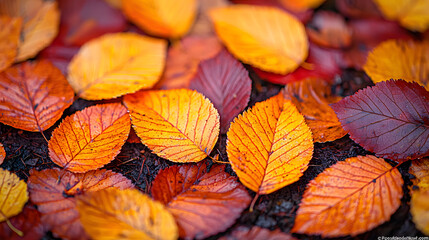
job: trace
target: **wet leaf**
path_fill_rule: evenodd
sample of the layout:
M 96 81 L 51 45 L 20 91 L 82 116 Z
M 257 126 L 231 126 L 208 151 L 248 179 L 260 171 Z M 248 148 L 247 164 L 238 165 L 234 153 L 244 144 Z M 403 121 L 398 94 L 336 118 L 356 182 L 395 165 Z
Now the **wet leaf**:
M 295 233 L 319 234 L 323 237 L 338 237 L 348 235 L 354 236 L 367 231 L 389 220 L 391 216 L 401 204 L 400 200 L 403 194 L 402 188 L 403 182 L 401 175 L 397 169 L 392 167 L 382 159 L 368 155 L 349 158 L 344 161 L 339 162 L 324 171 L 308 184 L 300 204 L 295 221 L 295 225 L 291 231 Z
M 91 106 L 85 109 L 65 118 L 59 126 L 53 131 L 51 139 L 49 141 L 49 155 L 52 161 L 63 168 L 73 172 L 85 172 L 97 169 L 112 161 L 120 151 L 128 136 L 130 129 L 130 119 L 126 108 L 118 103 Z
M 406 0 L 374 0 L 380 10 L 387 19 L 399 21 L 401 25 L 411 30 L 416 31 L 424 32 L 429 26 L 429 1 L 425 0 L 412 0 L 414 1 Z
M 105 170 L 100 170 L 77 174 L 55 168 L 39 171 L 31 170 L 28 183 L 31 200 L 38 208 L 42 215 L 42 223 L 46 228 L 51 230 L 58 237 L 70 239 L 90 239 L 82 227 L 77 208 L 76 209 L 77 201 L 76 196 L 86 193 L 114 187 L 121 189 L 133 188 L 132 182 L 120 174 Z
M 310 128 L 313 134 L 313 138 L 315 142 L 324 142 L 333 141 L 346 135 L 348 133 L 342 127 L 333 109 L 328 105 L 337 102 L 342 99 L 341 97 L 332 95 L 330 84 L 325 81 L 318 79 L 308 79 L 303 81 L 288 84 L 283 91 L 285 98 L 290 100 L 304 116 L 307 124 Z
M 14 216 L 18 214 L 22 211 L 25 204 L 28 200 L 27 185 L 24 181 L 19 179 L 15 174 L 8 171 L 0 168 L 0 222 L 2 222 L 9 218 Z
M 124 0 L 122 4 L 124 14 L 134 23 L 145 31 L 153 35 L 168 38 L 179 38 L 188 32 L 195 18 L 197 10 L 197 0 L 184 0 L 180 1 L 172 0 Z
M 40 218 L 40 214 L 34 207 L 26 206 L 21 213 L 9 219 L 12 226 L 13 226 L 23 232 L 23 237 L 21 237 L 14 232 L 7 224 L 5 221 L 0 224 L 0 239 L 17 240 L 40 240 L 44 235 L 44 229 L 41 223 Z
M 55 67 L 48 61 L 43 60 L 38 62 L 26 62 L 9 68 L 0 74 L 0 122 L 7 124 L 13 127 L 29 131 L 43 131 L 52 126 L 55 122 L 61 118 L 63 111 L 72 104 L 74 95 L 72 89 L 69 85 L 59 69 Z
M 121 190 L 115 189 L 106 189 L 99 191 L 90 193 L 79 197 L 78 208 L 84 228 L 93 239 L 149 239 L 177 239 L 178 235 L 178 229 L 173 217 L 169 211 L 160 203 L 152 200 L 149 196 L 145 195 L 134 189 Z
M 257 226 L 253 226 L 252 228 L 248 228 L 243 226 L 240 226 L 232 231 L 228 236 L 220 238 L 220 240 L 234 240 L 247 239 L 276 240 L 292 240 L 297 239 L 292 236 L 293 235 L 287 234 L 282 232 L 278 229 L 271 231 L 269 229 L 261 228 Z
M 219 165 L 213 166 L 208 173 L 204 163 L 175 166 L 172 166 L 159 172 L 154 181 L 151 188 L 153 198 L 165 204 L 176 220 L 179 227 L 179 233 L 181 238 L 191 239 L 195 238 L 200 239 L 205 238 L 214 234 L 224 231 L 234 223 L 241 213 L 249 204 L 251 199 L 243 186 L 237 182 L 237 178 L 231 176 L 224 171 L 224 166 Z
M 241 182 L 247 187 L 259 194 L 269 194 L 285 186 L 297 181 L 302 175 L 307 168 L 313 153 L 313 143 L 312 134 L 303 117 L 298 111 L 291 101 L 285 100 L 281 93 L 263 102 L 256 103 L 251 109 L 238 116 L 231 125 L 227 134 L 228 138 L 226 147 L 229 160 L 233 169 L 237 174 Z
M 217 141 L 219 133 L 219 114 L 210 101 L 198 92 L 186 89 L 180 89 L 176 90 L 164 90 L 142 91 L 124 97 L 124 103 L 130 112 L 133 127 L 137 134 L 145 145 L 149 147 L 154 153 L 161 157 L 174 162 L 197 162 L 202 160 L 209 155 Z
M 216 32 L 231 53 L 236 57 L 243 62 L 266 71 L 281 74 L 285 74 L 294 71 L 307 58 L 308 50 L 308 42 L 304 27 L 301 22 L 291 15 L 276 8 L 245 5 L 234 5 L 229 7 L 219 8 L 210 11 L 210 15 L 214 23 Z
M 249 100 L 251 92 L 251 86 L 252 82 L 248 75 L 248 73 L 241 63 L 234 58 L 225 50 L 223 50 L 214 58 L 202 61 L 199 66 L 198 71 L 194 78 L 191 80 L 189 88 L 196 90 L 211 100 L 214 106 L 218 111 L 220 116 L 220 120 L 221 133 L 226 133 L 232 120 L 245 109 Z
M 166 41 L 142 36 L 132 33 L 118 33 L 114 34 L 107 34 L 99 38 L 90 41 L 83 45 L 78 54 L 74 56 L 68 67 L 68 78 L 69 82 L 79 97 L 89 100 L 97 100 L 114 98 L 129 93 L 135 92 L 142 88 L 151 88 L 159 79 L 164 67 L 165 57 Z
M 22 22 L 22 18 L 13 18 L 6 16 L 0 16 L 0 72 L 1 72 L 13 64 L 17 55 L 19 40 L 21 30 Z
M 6 153 L 2 143 L 0 143 L 0 165 L 2 164 L 6 156 Z
M 402 79 L 408 82 L 417 82 L 428 90 L 429 90 L 429 41 L 422 42 L 399 40 L 389 40 L 378 45 L 368 56 L 366 63 L 363 67 L 366 73 L 370 76 L 374 83 L 385 81 L 391 78 L 398 79 Z
M 422 87 L 416 83 L 410 83 L 400 80 L 397 81 L 391 80 L 389 81 L 377 83 L 374 87 L 370 87 L 359 91 L 353 95 L 345 98 L 337 103 L 331 105 L 336 113 L 344 129 L 349 132 L 350 137 L 356 142 L 369 151 L 375 152 L 379 156 L 397 160 L 418 158 L 429 155 L 429 121 L 429 93 Z
M 294 0 L 280 0 L 281 3 L 288 9 L 295 12 L 300 12 L 305 11 L 311 8 L 316 8 L 324 2 L 326 0 L 298 0 L 300 1 Z

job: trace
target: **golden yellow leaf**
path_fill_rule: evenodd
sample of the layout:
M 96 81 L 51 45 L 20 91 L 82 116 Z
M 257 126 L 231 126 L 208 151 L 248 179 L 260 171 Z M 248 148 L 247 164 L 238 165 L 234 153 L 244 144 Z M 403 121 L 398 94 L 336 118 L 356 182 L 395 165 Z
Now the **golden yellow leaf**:
M 429 235 L 429 200 L 428 202 L 429 196 L 429 190 L 425 190 L 427 191 L 418 191 L 413 193 L 411 199 L 411 206 L 410 211 L 412 215 L 416 228 L 423 232 L 424 234 Z
M 178 89 L 176 90 L 166 90 L 140 91 L 134 94 L 124 96 L 124 103 L 130 112 L 132 124 L 134 129 L 144 144 L 150 148 L 153 152 L 159 156 L 175 162 L 197 162 L 202 160 L 208 156 L 216 143 L 218 138 L 220 122 L 218 113 L 211 102 L 201 94 L 195 91 L 184 89 Z
M 197 0 L 123 0 L 122 5 L 124 13 L 131 21 L 144 30 L 153 35 L 169 38 L 178 38 L 187 33 L 195 18 L 197 9 Z
M 72 87 L 79 97 L 90 100 L 111 99 L 129 93 L 135 92 L 142 88 L 151 88 L 159 79 L 164 68 L 165 62 L 166 46 L 167 42 L 164 40 L 147 37 L 132 33 L 116 33 L 114 34 L 107 34 L 99 38 L 90 41 L 83 45 L 78 54 L 73 57 L 68 67 L 68 80 Z
M 342 99 L 341 97 L 332 95 L 331 90 L 331 86 L 325 81 L 321 79 L 308 79 L 288 84 L 283 91 L 285 98 L 291 100 L 304 117 L 313 134 L 314 142 L 322 142 L 333 141 L 346 135 L 348 133 L 342 127 L 338 119 L 336 114 L 329 104 L 334 103 Z
M 0 16 L 0 72 L 9 67 L 15 60 L 17 53 L 22 23 L 22 18 L 11 18 L 7 16 Z
M 218 35 L 232 54 L 241 61 L 266 71 L 272 72 L 280 74 L 285 74 L 294 71 L 307 58 L 308 52 L 308 41 L 303 24 L 293 16 L 277 8 L 246 5 L 233 5 L 228 7 L 214 9 L 210 11 L 210 16 L 215 25 L 215 29 Z
M 16 175 L 0 168 L 0 222 L 4 221 L 9 218 L 16 215 L 21 212 L 25 204 L 28 200 L 27 185 L 24 181 L 19 179 Z
M 425 0 L 374 0 L 383 14 L 387 19 L 393 20 L 397 20 L 403 26 L 411 30 L 416 31 L 422 32 L 429 28 L 429 1 Z
M 325 0 L 280 0 L 281 5 L 282 4 L 288 9 L 295 12 L 300 12 L 305 11 L 311 8 L 315 8 L 322 4 Z
M 429 41 L 420 42 L 401 40 L 389 40 L 380 44 L 369 54 L 366 62 L 363 68 L 367 74 L 371 77 L 372 81 L 375 83 L 392 79 L 402 79 L 408 82 L 417 82 L 428 90 L 429 90 Z
M 312 134 L 303 117 L 298 111 L 291 101 L 285 100 L 281 93 L 263 102 L 257 103 L 249 110 L 236 118 L 232 124 L 227 134 L 228 138 L 227 143 L 227 153 L 233 169 L 237 174 L 241 182 L 247 187 L 259 194 L 268 194 L 277 190 L 298 180 L 307 168 L 313 153 L 313 143 Z
M 134 189 L 120 190 L 112 188 L 90 193 L 83 195 L 79 198 L 77 207 L 79 211 L 82 224 L 86 232 L 94 239 L 109 239 L 113 240 L 118 239 L 164 239 L 166 240 L 178 238 L 178 229 L 173 217 L 163 205 L 147 196 Z

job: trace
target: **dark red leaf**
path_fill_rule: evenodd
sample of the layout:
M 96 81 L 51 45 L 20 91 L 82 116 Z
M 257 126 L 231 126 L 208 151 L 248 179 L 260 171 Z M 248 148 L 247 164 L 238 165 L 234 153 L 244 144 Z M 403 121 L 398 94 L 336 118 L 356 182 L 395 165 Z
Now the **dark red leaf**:
M 374 0 L 337 0 L 336 2 L 336 6 L 339 11 L 345 16 L 353 18 L 383 18 L 383 17 L 377 6 L 373 1 Z
M 411 83 L 400 80 L 392 80 L 378 83 L 373 87 L 369 87 L 359 91 L 353 95 L 345 98 L 332 106 L 345 130 L 349 131 L 350 137 L 356 142 L 369 151 L 375 152 L 379 156 L 397 160 L 429 156 L 429 93 L 423 87 L 416 83 Z
M 220 115 L 221 133 L 226 133 L 232 120 L 246 107 L 250 97 L 251 91 L 251 81 L 246 70 L 239 61 L 238 61 L 225 50 L 223 50 L 215 57 L 201 62 L 198 68 L 198 71 L 190 83 L 190 88 L 198 91 L 211 100 Z
M 287 234 L 282 232 L 278 229 L 271 231 L 269 229 L 261 228 L 257 226 L 251 227 L 253 228 L 249 228 L 242 226 L 239 227 L 233 230 L 233 232 L 225 237 L 220 238 L 220 240 L 233 240 L 250 239 L 259 240 L 257 239 L 264 240 L 293 240 L 297 239 L 292 236 L 293 235 Z
M 18 236 L 14 231 L 12 231 L 5 221 L 0 224 L 0 239 L 17 240 L 38 240 L 42 238 L 44 234 L 44 229 L 41 223 L 40 218 L 40 214 L 35 208 L 30 206 L 26 206 L 20 214 L 13 217 L 9 219 L 12 225 L 23 233 L 23 237 Z

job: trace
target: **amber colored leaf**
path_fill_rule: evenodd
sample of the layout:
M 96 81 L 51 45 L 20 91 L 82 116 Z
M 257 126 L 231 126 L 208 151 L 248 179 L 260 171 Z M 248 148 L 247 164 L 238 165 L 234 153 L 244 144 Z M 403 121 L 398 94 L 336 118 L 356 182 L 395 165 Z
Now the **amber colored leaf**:
M 50 62 L 42 60 L 38 62 L 26 62 L 9 68 L 0 74 L 0 122 L 7 124 L 13 127 L 29 131 L 44 131 L 53 125 L 57 120 L 61 118 L 63 111 L 72 104 L 74 95 L 72 89 L 69 85 L 59 69 L 53 66 Z
M 79 197 L 77 207 L 79 211 L 82 224 L 86 232 L 94 239 L 145 239 L 152 240 L 159 239 L 172 240 L 178 238 L 178 228 L 171 213 L 161 203 L 154 201 L 148 196 L 135 189 L 120 190 L 116 189 L 106 189 L 100 191 L 88 193 Z
M 41 223 L 40 214 L 34 207 L 26 206 L 21 213 L 9 219 L 11 225 L 23 233 L 23 237 L 20 237 L 16 232 L 12 231 L 10 227 L 5 221 L 0 224 L 0 239 L 17 240 L 40 240 L 44 235 L 44 229 Z
M 137 134 L 145 145 L 149 147 L 154 153 L 163 158 L 176 162 L 197 162 L 202 160 L 209 155 L 217 141 L 219 133 L 219 114 L 211 102 L 198 92 L 186 89 L 180 89 L 176 90 L 164 90 L 142 91 L 124 97 L 124 103 L 130 112 L 133 127 Z
M 165 61 L 166 41 L 164 40 L 147 37 L 132 33 L 117 33 L 113 34 L 107 34 L 99 38 L 94 39 L 84 44 L 78 53 L 74 56 L 69 65 L 68 70 L 68 80 L 71 85 L 79 97 L 89 100 L 97 100 L 114 98 L 129 93 L 135 92 L 142 88 L 151 88 L 158 81 L 163 70 Z
M 31 170 L 28 184 L 31 200 L 38 208 L 42 215 L 41 222 L 57 236 L 69 239 L 89 239 L 82 226 L 79 218 L 79 214 L 77 208 L 77 201 L 76 196 L 86 193 L 113 187 L 121 189 L 133 188 L 132 182 L 120 174 L 105 170 L 100 170 L 77 174 L 55 168 L 41 171 Z
M 263 102 L 256 103 L 251 109 L 238 116 L 231 125 L 227 135 L 227 153 L 233 169 L 237 174 L 240 180 L 246 187 L 259 194 L 269 194 L 285 186 L 297 181 L 303 174 L 307 168 L 313 153 L 313 143 L 312 134 L 303 117 L 296 108 L 291 101 L 285 99 L 281 93 Z
M 271 231 L 269 229 L 261 228 L 257 226 L 253 226 L 252 228 L 248 228 L 243 226 L 241 226 L 231 231 L 233 232 L 224 237 L 220 238 L 220 240 L 234 240 L 247 239 L 251 239 L 258 240 L 256 239 L 265 240 L 293 240 L 297 239 L 292 236 L 293 235 L 287 234 L 282 232 L 278 229 Z
M 50 44 L 57 34 L 60 20 L 60 15 L 56 1 L 30 0 L 7 0 L 5 1 L 0 1 L 0 15 L 6 15 L 12 17 L 20 17 L 24 20 L 23 23 L 18 52 L 16 59 L 16 61 L 23 61 L 29 58 L 36 56 L 38 52 Z
M 2 164 L 6 156 L 6 153 L 2 143 L 0 143 L 0 165 Z
M 248 75 L 248 73 L 241 63 L 234 58 L 225 50 L 218 54 L 215 58 L 209 59 L 201 62 L 199 66 L 198 71 L 194 78 L 191 80 L 189 88 L 196 90 L 211 100 L 214 106 L 218 111 L 220 116 L 220 120 L 221 133 L 226 133 L 232 120 L 245 109 L 250 98 L 252 82 Z
M 307 124 L 310 128 L 313 134 L 313 138 L 315 142 L 322 142 L 333 141 L 346 135 L 348 133 L 342 127 L 333 109 L 328 105 L 337 102 L 342 99 L 341 97 L 332 95 L 330 84 L 325 81 L 318 79 L 308 79 L 303 81 L 288 84 L 283 91 L 285 98 L 291 100 L 300 112 L 305 118 Z
M 322 4 L 325 0 L 280 0 L 281 5 L 282 4 L 288 9 L 292 11 L 299 12 L 305 11 L 311 8 L 315 8 Z
M 421 86 L 416 83 L 410 83 L 400 80 L 391 80 L 389 81 L 377 83 L 374 87 L 369 87 L 341 100 L 337 103 L 331 105 L 338 117 L 344 129 L 349 132 L 350 137 L 356 142 L 369 151 L 375 152 L 379 156 L 397 160 L 406 159 L 413 159 L 429 155 L 429 100 L 429 93 Z
M 21 32 L 22 20 L 21 18 L 11 18 L 7 16 L 0 16 L 0 72 L 12 65 L 17 55 L 20 33 Z
M 184 0 L 180 1 L 174 0 L 124 0 L 122 3 L 122 7 L 125 15 L 134 23 L 145 31 L 156 36 L 159 36 L 169 38 L 179 38 L 187 33 L 194 21 L 197 11 L 197 0 Z
M 410 180 L 412 181 L 414 186 L 415 186 L 420 190 L 429 191 L 429 158 L 422 158 L 424 159 L 415 160 L 413 161 L 409 170 L 409 173 L 415 176 L 415 178 Z
M 169 48 L 166 63 L 165 71 L 160 81 L 156 85 L 157 88 L 164 89 L 188 88 L 191 80 L 196 73 L 197 72 L 199 63 L 204 60 L 209 59 L 217 55 L 222 49 L 222 45 L 216 36 L 189 36 L 184 38 Z
M 232 5 L 234 6 L 214 9 L 210 11 L 210 15 L 214 23 L 216 32 L 231 53 L 236 57 L 243 62 L 266 71 L 281 74 L 285 74 L 294 71 L 307 58 L 308 50 L 308 41 L 303 24 L 293 16 L 277 8 L 246 5 Z
M 373 0 L 378 6 L 380 10 L 387 19 L 399 21 L 401 25 L 405 27 L 410 30 L 424 32 L 429 26 L 429 1 L 425 0 Z
M 179 227 L 179 234 L 181 238 L 190 239 L 196 238 L 201 239 L 223 231 L 230 227 L 240 215 L 243 210 L 249 205 L 251 199 L 245 188 L 237 181 L 237 178 L 230 175 L 224 171 L 225 166 L 217 165 L 213 167 L 208 172 L 205 163 L 176 166 L 172 166 L 159 172 L 154 181 L 151 188 L 153 198 L 163 203 L 174 216 Z
M 428 202 L 429 196 L 429 190 L 424 190 L 426 191 L 419 191 L 413 192 L 410 205 L 411 205 L 410 211 L 412 215 L 414 224 L 417 226 L 415 227 L 424 233 L 424 234 L 429 235 L 429 200 Z
M 85 172 L 97 169 L 112 161 L 115 157 L 119 153 L 129 134 L 130 128 L 130 119 L 126 108 L 119 103 L 107 104 L 92 106 L 85 109 L 65 118 L 59 126 L 53 131 L 51 139 L 49 141 L 49 155 L 52 161 L 58 165 L 72 172 Z
M 310 234 L 319 234 L 323 237 L 336 237 L 348 235 L 354 236 L 358 234 L 369 230 L 389 220 L 391 216 L 401 204 L 400 200 L 403 194 L 402 188 L 403 182 L 401 175 L 397 169 L 391 166 L 381 158 L 377 158 L 373 156 L 368 155 L 349 158 L 344 161 L 339 162 L 324 171 L 308 184 L 299 207 L 292 232 Z
M 23 210 L 24 205 L 28 200 L 27 185 L 24 181 L 19 179 L 15 174 L 8 171 L 0 168 L 0 223 L 11 217 L 15 216 Z
M 398 79 L 402 79 L 408 82 L 417 82 L 428 90 L 429 90 L 429 41 L 421 42 L 398 40 L 389 40 L 378 45 L 368 56 L 366 63 L 363 67 L 365 71 L 371 78 L 374 83 L 385 81 L 391 78 Z

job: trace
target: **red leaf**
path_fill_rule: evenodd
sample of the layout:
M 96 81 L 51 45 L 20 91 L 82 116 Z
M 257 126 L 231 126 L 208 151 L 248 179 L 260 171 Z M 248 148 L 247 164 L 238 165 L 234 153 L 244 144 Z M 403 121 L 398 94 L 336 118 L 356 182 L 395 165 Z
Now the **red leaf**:
M 247 71 L 242 65 L 242 64 L 233 57 L 225 49 L 215 57 L 204 61 L 200 63 L 197 74 L 191 81 L 190 88 L 198 91 L 211 100 L 221 117 L 221 133 L 226 133 L 232 120 L 246 107 L 250 97 L 252 84 Z
M 383 16 L 380 11 L 379 12 L 377 5 L 372 1 L 374 0 L 337 0 L 336 2 L 336 6 L 338 10 L 342 13 L 342 15 L 352 18 L 383 18 Z
M 24 236 L 20 237 L 9 227 L 5 221 L 0 224 L 0 239 L 17 240 L 38 240 L 42 238 L 44 234 L 44 229 L 41 223 L 40 218 L 40 214 L 34 207 L 26 206 L 20 214 L 9 219 L 12 225 L 13 226 L 23 232 Z
M 416 83 L 409 83 L 402 80 L 395 81 L 390 79 L 390 81 L 377 83 L 374 87 L 369 87 L 354 94 L 332 105 L 332 106 L 345 130 L 349 131 L 350 137 L 356 142 L 369 151 L 375 152 L 379 156 L 398 160 L 402 159 L 423 157 L 429 155 L 429 93 L 423 87 Z

